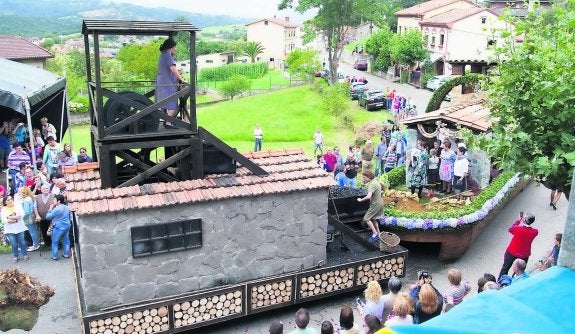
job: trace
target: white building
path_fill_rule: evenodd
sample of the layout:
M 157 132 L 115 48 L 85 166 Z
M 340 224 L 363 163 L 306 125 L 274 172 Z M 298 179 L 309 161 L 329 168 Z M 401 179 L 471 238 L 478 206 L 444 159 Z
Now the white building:
M 259 42 L 265 50 L 257 57 L 256 61 L 260 61 L 267 62 L 271 68 L 280 68 L 289 53 L 296 49 L 296 46 L 302 44 L 298 40 L 298 32 L 297 34 L 298 25 L 289 21 L 289 16 L 282 20 L 277 18 L 263 19 L 247 24 L 247 41 L 252 41 Z

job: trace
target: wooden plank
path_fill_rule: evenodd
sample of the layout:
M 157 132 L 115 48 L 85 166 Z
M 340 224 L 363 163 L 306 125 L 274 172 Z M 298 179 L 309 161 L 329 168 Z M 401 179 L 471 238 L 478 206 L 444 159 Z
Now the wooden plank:
M 174 163 L 178 160 L 191 153 L 191 148 L 186 148 L 169 158 L 134 177 L 125 182 L 118 187 L 133 186 L 164 169 L 168 167 Z
M 125 161 L 131 163 L 143 171 L 146 171 L 152 168 L 153 166 L 140 160 L 138 155 L 134 152 L 128 151 L 118 151 L 114 153 Z M 159 177 L 165 181 L 170 182 L 175 182 L 180 180 L 162 171 L 156 173 Z
M 110 150 L 114 151 L 130 149 L 145 148 L 169 147 L 174 146 L 190 146 L 192 140 L 188 138 L 182 139 L 174 139 L 159 141 L 156 140 L 152 141 L 130 142 L 118 143 L 119 142 L 108 144 Z
M 337 217 L 332 215 L 328 215 L 328 223 L 333 225 L 337 230 L 343 233 L 351 238 L 362 246 L 368 250 L 378 250 L 379 248 L 375 245 L 362 237 L 350 228 L 343 223 L 339 221 Z

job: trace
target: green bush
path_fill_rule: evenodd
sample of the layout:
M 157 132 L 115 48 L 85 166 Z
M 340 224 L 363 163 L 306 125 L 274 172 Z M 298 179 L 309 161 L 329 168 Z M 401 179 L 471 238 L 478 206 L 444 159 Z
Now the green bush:
M 330 115 L 335 116 L 341 116 L 349 107 L 349 102 L 350 98 L 349 91 L 349 86 L 346 84 L 339 83 L 325 88 L 322 95 L 322 102 L 321 104 L 324 111 Z
M 386 173 L 390 187 L 397 187 L 397 186 L 405 184 L 406 176 L 405 167 L 404 165 L 396 167 L 387 173 Z
M 461 217 L 472 213 L 482 208 L 486 201 L 494 197 L 502 188 L 515 174 L 515 172 L 504 172 L 497 177 L 472 201 L 470 205 L 445 211 L 419 212 L 408 212 L 399 210 L 392 206 L 386 206 L 385 211 L 385 216 L 392 217 L 396 217 L 430 219 L 445 219 Z M 403 169 L 403 175 L 402 184 L 405 180 L 405 169 Z M 399 168 L 397 168 L 386 174 L 389 174 Z
M 89 111 L 89 98 L 88 96 L 80 95 L 76 95 L 70 102 L 69 100 L 68 107 L 70 112 L 73 113 L 85 113 Z
M 223 96 L 228 97 L 232 100 L 236 96 L 249 89 L 251 84 L 249 80 L 245 76 L 241 75 L 234 75 L 220 87 L 219 91 L 221 92 Z
M 409 74 L 409 72 L 404 70 L 403 69 L 400 73 L 400 83 L 403 84 L 408 82 Z
M 226 81 L 234 75 L 242 75 L 250 79 L 257 79 L 263 77 L 268 71 L 268 67 L 266 63 L 259 62 L 261 63 L 234 63 L 212 68 L 207 68 L 200 70 L 198 78 L 199 81 Z

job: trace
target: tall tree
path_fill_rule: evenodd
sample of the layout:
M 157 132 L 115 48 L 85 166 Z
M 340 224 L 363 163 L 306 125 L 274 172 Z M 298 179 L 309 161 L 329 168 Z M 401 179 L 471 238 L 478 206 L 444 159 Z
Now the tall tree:
M 493 133 L 488 148 L 503 167 L 519 171 L 531 176 L 542 179 L 545 186 L 563 191 L 568 197 L 575 163 L 575 75 L 575 36 L 573 32 L 575 25 L 575 0 L 558 2 L 546 11 L 534 10 L 525 20 L 506 19 L 516 27 L 502 36 L 508 38 L 509 43 L 497 49 L 499 64 L 488 79 L 489 105 L 493 116 L 497 120 L 493 126 Z M 519 44 L 515 43 L 518 36 L 524 41 Z
M 266 49 L 260 44 L 262 43 L 254 41 L 250 41 L 246 43 L 246 44 L 243 51 L 244 55 L 248 56 L 251 60 L 252 63 L 254 63 L 258 55 L 262 53 Z
M 422 61 L 427 58 L 428 52 L 425 46 L 424 38 L 419 30 L 408 30 L 408 31 L 398 36 L 396 41 L 392 44 L 391 53 L 392 60 L 403 65 L 410 65 L 418 61 Z
M 373 57 L 373 69 L 382 71 L 386 72 L 391 65 L 392 61 L 392 48 L 395 43 L 396 39 L 396 35 L 387 27 L 383 27 L 369 37 L 366 43 L 366 52 Z
M 339 62 L 343 48 L 347 41 L 347 36 L 350 28 L 357 26 L 363 21 L 371 21 L 379 27 L 383 21 L 382 11 L 385 6 L 385 0 L 298 0 L 295 9 L 298 12 L 303 13 L 309 10 L 315 10 L 317 13 L 314 18 L 305 23 L 317 34 L 326 39 L 327 58 L 329 64 L 330 76 L 329 81 L 333 83 L 337 82 L 337 71 Z M 295 0 L 281 0 L 278 9 L 294 8 Z

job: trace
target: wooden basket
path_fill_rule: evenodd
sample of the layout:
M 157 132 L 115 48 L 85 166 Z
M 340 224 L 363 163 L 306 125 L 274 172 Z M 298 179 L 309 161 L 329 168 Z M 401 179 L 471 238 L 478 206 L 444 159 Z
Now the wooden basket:
M 391 252 L 400 242 L 400 238 L 396 234 L 389 232 L 381 232 L 379 236 L 379 243 L 380 251 L 385 252 Z

